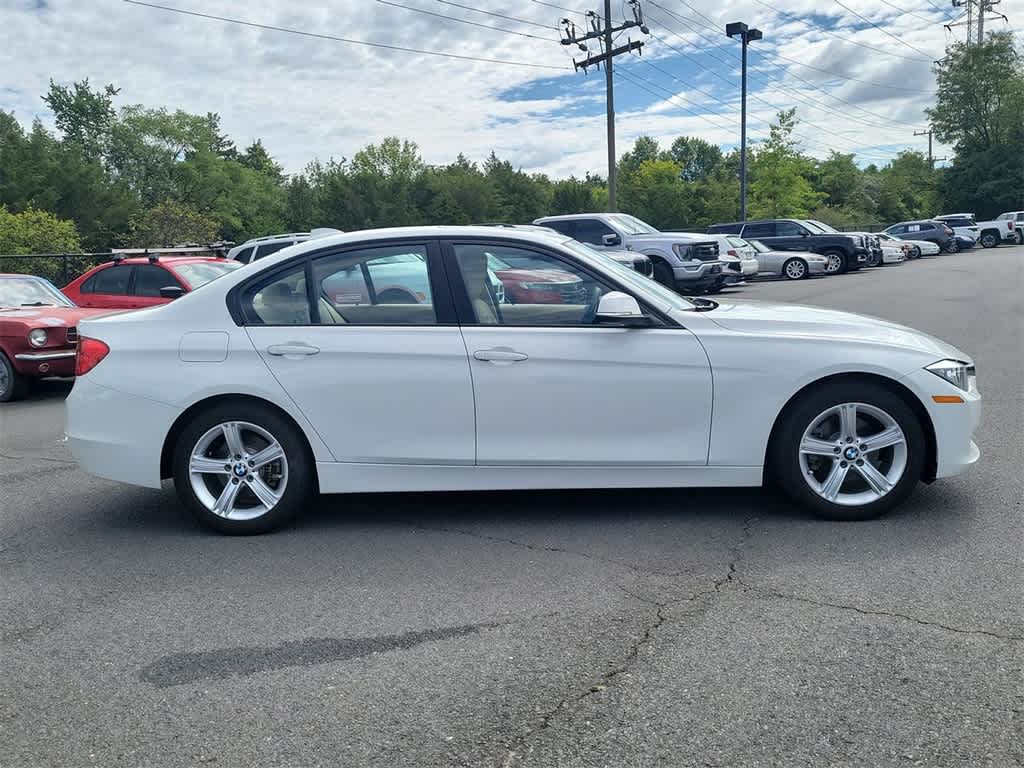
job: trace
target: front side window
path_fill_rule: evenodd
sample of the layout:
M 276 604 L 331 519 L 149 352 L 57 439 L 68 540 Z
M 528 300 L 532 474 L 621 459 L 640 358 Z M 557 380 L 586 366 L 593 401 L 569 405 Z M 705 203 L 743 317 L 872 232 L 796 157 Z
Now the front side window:
M 804 234 L 807 230 L 794 222 L 784 221 L 783 222 L 779 222 L 775 225 L 776 235 L 782 237 L 798 237 Z
M 574 265 L 545 253 L 505 244 L 474 244 L 454 245 L 457 264 L 477 323 L 483 325 L 537 326 L 588 325 L 593 323 L 600 296 L 612 289 Z M 501 290 L 496 290 L 495 277 Z
M 116 265 L 103 270 L 96 275 L 92 287 L 92 292 L 98 294 L 124 295 L 128 294 L 128 288 L 132 267 L 127 265 Z
M 160 298 L 160 289 L 166 287 L 180 287 L 179 281 L 167 270 L 158 265 L 137 265 L 136 270 L 134 290 L 136 296 Z
M 602 221 L 598 219 L 580 219 L 575 222 L 575 233 L 573 237 L 581 242 L 599 246 L 604 246 L 604 236 L 615 234 L 614 230 Z

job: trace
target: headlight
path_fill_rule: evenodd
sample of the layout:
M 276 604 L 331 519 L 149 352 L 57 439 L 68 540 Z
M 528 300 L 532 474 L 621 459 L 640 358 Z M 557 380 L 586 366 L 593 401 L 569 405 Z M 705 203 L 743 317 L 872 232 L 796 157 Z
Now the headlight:
M 672 245 L 672 249 L 676 256 L 683 260 L 688 260 L 692 259 L 692 253 L 688 244 L 676 243 Z
M 35 347 L 43 347 L 47 342 L 47 331 L 44 329 L 32 329 L 27 336 L 30 344 Z
M 942 360 L 926 367 L 926 369 L 965 392 L 969 392 L 973 389 L 975 369 L 964 362 L 952 360 Z

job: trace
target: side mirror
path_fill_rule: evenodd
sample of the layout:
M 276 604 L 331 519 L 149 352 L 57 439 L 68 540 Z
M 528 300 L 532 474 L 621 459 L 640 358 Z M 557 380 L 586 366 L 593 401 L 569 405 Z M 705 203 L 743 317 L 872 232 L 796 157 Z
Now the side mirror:
M 595 318 L 595 323 L 599 324 L 630 328 L 639 327 L 648 327 L 652 325 L 651 318 L 643 313 L 637 300 L 628 294 L 616 291 L 612 291 L 600 297 Z
M 804 230 L 801 231 L 801 236 L 804 237 L 809 237 L 810 235 L 810 233 L 808 231 Z
M 173 300 L 177 299 L 184 295 L 185 291 L 179 286 L 167 286 L 160 288 L 159 294 L 161 298 Z
M 605 247 L 611 247 L 621 245 L 621 238 L 618 234 L 610 233 L 602 236 L 602 241 Z

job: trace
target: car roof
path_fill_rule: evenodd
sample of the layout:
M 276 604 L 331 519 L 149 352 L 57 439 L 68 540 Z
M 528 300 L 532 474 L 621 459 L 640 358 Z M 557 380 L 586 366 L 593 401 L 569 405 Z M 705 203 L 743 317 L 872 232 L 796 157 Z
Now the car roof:
M 170 256 L 166 257 L 131 257 L 113 260 L 97 265 L 101 267 L 117 264 L 135 265 L 139 264 L 158 263 L 163 265 L 184 264 L 212 262 L 224 262 L 229 260 L 222 257 L 208 256 Z
M 616 215 L 606 212 L 584 212 L 580 213 L 556 215 L 552 216 L 545 216 L 534 220 L 534 223 L 542 221 L 547 221 L 570 220 L 586 217 L 606 217 L 612 215 Z

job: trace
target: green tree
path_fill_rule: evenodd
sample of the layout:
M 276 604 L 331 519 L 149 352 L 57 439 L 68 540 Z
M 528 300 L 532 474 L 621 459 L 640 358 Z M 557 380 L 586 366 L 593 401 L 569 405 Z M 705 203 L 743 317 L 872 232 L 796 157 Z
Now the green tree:
M 77 230 L 73 222 L 60 219 L 48 212 L 31 209 L 18 213 L 12 213 L 4 206 L 0 205 L 0 254 L 76 253 L 80 251 L 81 247 Z
M 498 203 L 496 214 L 499 220 L 514 223 L 530 222 L 546 214 L 550 204 L 550 185 L 544 177 L 530 175 L 513 167 L 511 162 L 498 159 L 493 150 L 484 164 L 484 174 L 494 187 Z
M 68 143 L 78 146 L 87 160 L 100 160 L 106 152 L 116 115 L 112 99 L 120 92 L 111 83 L 99 90 L 92 90 L 87 79 L 73 83 L 70 87 L 55 84 L 51 78 L 48 92 L 42 99 L 54 114 L 56 126 Z
M 694 182 L 705 181 L 719 169 L 723 160 L 723 153 L 718 146 L 698 137 L 680 136 L 672 143 L 669 153 L 672 159 L 680 168 L 680 174 L 683 181 Z
M 219 228 L 218 223 L 215 219 L 198 211 L 190 206 L 176 201 L 166 200 L 146 211 L 132 221 L 131 235 L 133 244 L 137 247 L 153 247 L 189 244 L 207 244 L 216 240 Z
M 777 121 L 770 126 L 768 139 L 754 149 L 749 165 L 750 187 L 749 216 L 753 218 L 806 217 L 820 202 L 825 195 L 814 190 L 810 180 L 814 170 L 813 162 L 799 152 L 796 140 L 792 136 L 799 122 L 794 109 L 778 112 Z
M 623 154 L 617 164 L 618 179 L 620 183 L 627 182 L 632 174 L 638 171 L 641 165 L 647 161 L 660 160 L 671 160 L 669 154 L 661 150 L 656 139 L 642 134 L 635 141 L 632 148 Z
M 622 208 L 658 228 L 669 230 L 681 228 L 693 219 L 693 210 L 688 204 L 690 190 L 681 177 L 679 164 L 667 159 L 646 160 L 633 172 L 627 176 L 621 188 Z

